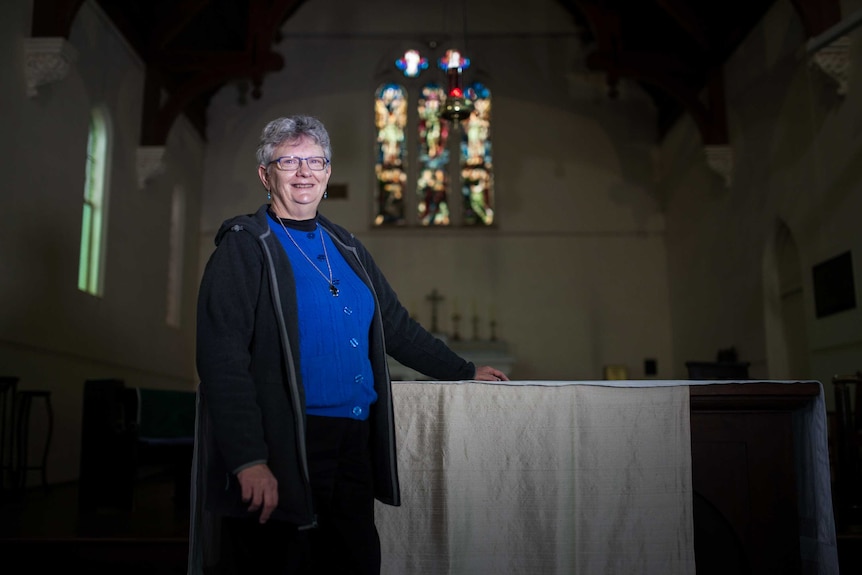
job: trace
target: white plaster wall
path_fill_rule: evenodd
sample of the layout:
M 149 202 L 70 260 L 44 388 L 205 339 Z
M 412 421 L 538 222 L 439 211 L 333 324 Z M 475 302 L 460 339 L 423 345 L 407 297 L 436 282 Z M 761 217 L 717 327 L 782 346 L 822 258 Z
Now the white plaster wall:
M 654 191 L 654 114 L 643 94 L 625 84 L 620 101 L 606 101 L 601 85 L 577 68 L 581 52 L 572 19 L 555 1 L 541 0 L 529 6 L 468 1 L 468 51 L 476 71 L 494 94 L 493 141 L 498 225 L 493 229 L 372 229 L 374 176 L 373 91 L 383 79 L 399 79 L 392 60 L 405 48 L 423 39 L 461 32 L 462 22 L 444 23 L 450 10 L 381 0 L 353 11 L 328 0 L 305 2 L 285 28 L 279 51 L 285 58 L 285 69 L 265 79 L 262 99 L 239 106 L 235 89 L 223 89 L 213 100 L 209 114 L 210 137 L 205 164 L 205 194 L 201 218 L 201 266 L 212 250 L 212 238 L 220 222 L 232 215 L 254 211 L 266 198 L 256 175 L 254 154 L 261 128 L 274 117 L 296 113 L 316 114 L 327 124 L 333 140 L 333 182 L 349 185 L 348 200 L 326 200 L 320 210 L 353 231 L 371 250 L 404 303 L 428 327 L 431 310 L 424 297 L 435 287 L 445 295 L 440 328 L 450 334 L 455 303 L 462 315 L 471 315 L 474 301 L 483 326 L 479 336 L 488 337 L 490 317 L 498 322 L 497 335 L 508 342 L 516 361 L 511 376 L 520 379 L 601 379 L 604 364 L 626 364 L 631 378 L 643 377 L 643 359 L 657 358 L 660 377 L 673 374 L 663 216 Z M 461 335 L 471 335 L 468 321 L 462 321 Z
M 76 478 L 78 469 L 83 383 L 90 378 L 121 378 L 131 386 L 186 388 L 193 386 L 194 299 L 197 289 L 198 217 L 204 143 L 183 121 L 174 126 L 167 145 L 165 174 L 140 191 L 137 186 L 136 155 L 140 134 L 143 70 L 138 60 L 91 1 L 83 3 L 68 38 L 77 51 L 77 60 L 67 78 L 41 89 L 34 99 L 26 96 L 24 69 L 24 40 L 30 36 L 31 2 L 16 0 L 0 5 L 0 103 L 2 107 L 0 170 L 4 177 L 0 206 L 5 216 L 0 231 L 0 300 L 0 373 L 20 377 L 20 389 L 50 389 L 56 415 L 54 434 L 48 461 L 48 479 L 52 483 Z M 87 137 L 91 107 L 103 105 L 110 112 L 112 137 L 104 297 L 92 297 L 76 289 Z M 179 185 L 187 192 L 186 265 L 181 328 L 166 326 L 167 271 L 171 192 Z M 34 407 L 31 441 L 31 459 L 39 456 L 46 427 L 41 404 Z

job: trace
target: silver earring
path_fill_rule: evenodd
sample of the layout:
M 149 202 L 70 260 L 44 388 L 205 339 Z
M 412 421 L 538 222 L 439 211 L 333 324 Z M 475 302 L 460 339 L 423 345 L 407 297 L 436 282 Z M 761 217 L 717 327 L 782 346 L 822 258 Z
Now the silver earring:
M 267 190 L 267 200 L 271 200 L 271 194 L 270 190 Z
M 329 191 L 325 190 L 323 196 L 324 199 L 328 197 L 328 192 Z

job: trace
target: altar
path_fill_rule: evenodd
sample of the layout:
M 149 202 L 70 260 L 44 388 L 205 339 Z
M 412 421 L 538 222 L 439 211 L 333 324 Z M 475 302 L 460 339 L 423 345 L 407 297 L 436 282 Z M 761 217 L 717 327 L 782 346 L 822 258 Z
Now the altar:
M 837 573 L 837 550 L 832 512 L 823 395 L 819 382 L 644 381 L 582 382 L 405 382 L 393 383 L 402 507 L 377 504 L 377 522 L 381 537 L 384 574 L 630 574 L 718 574 L 736 561 L 752 573 Z

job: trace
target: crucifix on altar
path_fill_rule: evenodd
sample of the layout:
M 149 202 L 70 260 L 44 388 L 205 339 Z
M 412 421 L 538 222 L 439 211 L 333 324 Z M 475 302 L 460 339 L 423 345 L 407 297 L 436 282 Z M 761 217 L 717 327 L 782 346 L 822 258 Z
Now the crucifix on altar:
M 445 298 L 440 294 L 435 287 L 425 298 L 431 303 L 431 322 L 430 331 L 433 333 L 439 333 L 438 322 L 438 306 Z

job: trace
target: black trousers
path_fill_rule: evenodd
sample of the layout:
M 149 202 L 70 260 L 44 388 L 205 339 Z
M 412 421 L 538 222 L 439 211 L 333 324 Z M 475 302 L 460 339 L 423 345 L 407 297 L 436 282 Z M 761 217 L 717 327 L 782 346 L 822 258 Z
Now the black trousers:
M 220 556 L 218 566 L 205 572 L 220 575 L 260 572 L 268 574 L 298 575 L 328 573 L 364 575 L 379 575 L 381 562 L 379 537 L 374 522 L 373 480 L 369 447 L 369 422 L 340 418 L 307 416 L 307 446 L 313 498 L 318 520 L 318 528 L 299 531 L 292 524 L 271 520 L 262 525 L 255 519 L 222 518 Z

